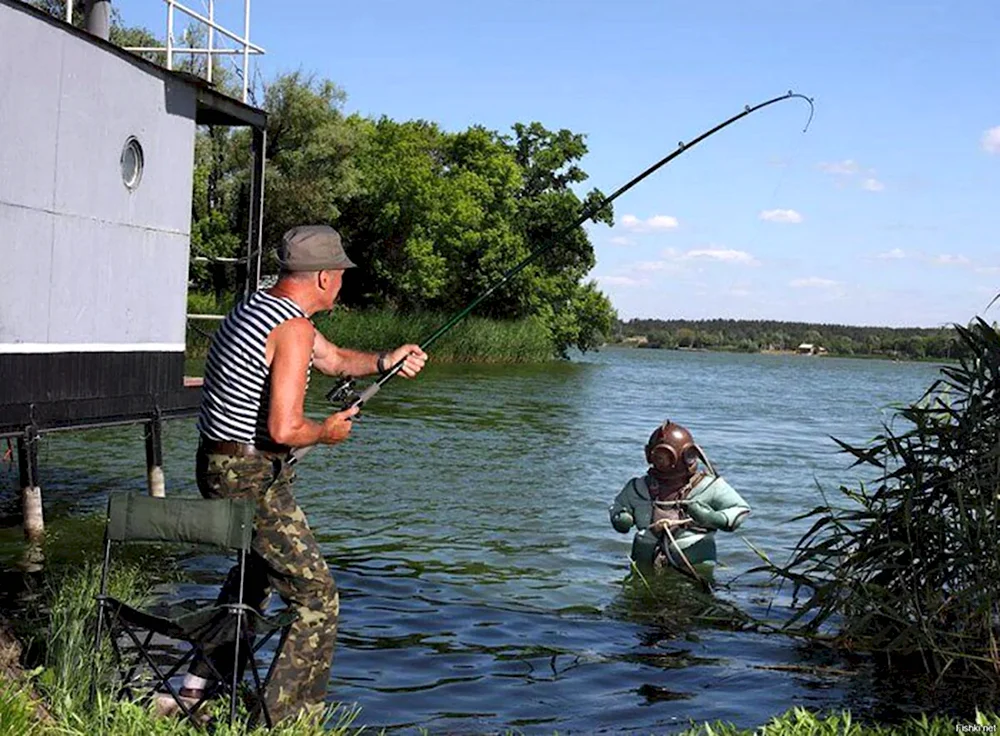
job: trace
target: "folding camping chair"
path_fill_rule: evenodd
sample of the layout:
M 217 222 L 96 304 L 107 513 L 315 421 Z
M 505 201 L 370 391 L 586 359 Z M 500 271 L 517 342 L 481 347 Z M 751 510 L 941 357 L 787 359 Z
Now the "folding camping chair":
M 96 656 L 106 627 L 121 681 L 115 696 L 134 696 L 133 687 L 144 663 L 153 671 L 151 688 L 143 697 L 148 700 L 165 689 L 192 723 L 207 698 L 217 693 L 230 694 L 230 724 L 235 717 L 238 687 L 249 663 L 257 704 L 268 727 L 273 725 L 263 696 L 296 614 L 286 611 L 269 617 L 242 603 L 211 604 L 192 610 L 191 606 L 173 606 L 165 613 L 139 609 L 108 595 L 107 584 L 113 543 L 147 542 L 205 544 L 238 551 L 240 601 L 242 597 L 247 555 L 251 543 L 254 508 L 251 502 L 233 499 L 157 498 L 135 493 L 113 492 L 109 498 L 95 640 Z M 215 691 L 207 691 L 193 707 L 186 704 L 171 680 L 198 655 L 213 672 L 217 682 Z M 190 646 L 168 669 L 153 658 L 149 648 L 155 634 Z M 222 642 L 233 642 L 232 674 L 226 678 L 206 654 L 206 646 L 216 647 Z M 257 654 L 277 631 L 281 636 L 266 675 L 261 679 Z M 97 655 L 95 659 L 95 675 L 90 696 L 95 696 Z

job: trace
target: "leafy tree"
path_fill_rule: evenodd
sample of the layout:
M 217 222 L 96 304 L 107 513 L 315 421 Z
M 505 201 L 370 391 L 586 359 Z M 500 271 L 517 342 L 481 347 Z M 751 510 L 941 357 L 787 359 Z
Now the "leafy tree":
M 520 137 L 516 141 L 478 126 L 452 135 L 425 121 L 398 122 L 385 118 L 365 122 L 365 143 L 356 157 L 362 192 L 343 204 L 338 226 L 348 237 L 365 275 L 344 291 L 347 303 L 385 305 L 398 309 L 458 310 L 501 278 L 503 274 L 578 218 L 583 204 L 567 186 L 585 176 L 572 163 L 582 152 L 580 138 L 567 133 L 551 134 L 539 125 L 514 127 Z M 480 306 L 479 313 L 496 318 L 518 318 L 536 314 L 543 319 L 560 354 L 573 346 L 584 350 L 594 348 L 613 325 L 614 312 L 594 284 L 580 283 L 593 264 L 593 250 L 582 227 L 566 234 L 553 251 L 530 266 Z M 610 221 L 610 213 L 602 213 L 601 220 Z
M 266 156 L 264 238 L 266 243 L 277 243 L 288 228 L 305 223 L 334 224 L 340 215 L 338 202 L 351 198 L 359 189 L 359 180 L 353 157 L 360 143 L 357 122 L 349 120 L 341 113 L 346 94 L 329 80 L 318 81 L 312 76 L 297 72 L 281 75 L 265 87 L 263 108 L 268 112 Z
M 535 277 L 534 289 L 520 292 L 532 312 L 547 304 L 553 313 L 553 337 L 560 353 L 571 344 L 585 350 L 598 343 L 601 332 L 609 333 L 603 326 L 615 318 L 609 301 L 605 298 L 603 316 L 596 317 L 600 309 L 595 286 L 580 284 L 595 264 L 593 248 L 586 231 L 580 226 L 567 233 L 567 229 L 586 210 L 594 210 L 604 195 L 594 188 L 581 200 L 570 186 L 584 182 L 588 177 L 578 164 L 587 151 L 583 136 L 564 129 L 553 133 L 537 122 L 526 125 L 518 123 L 513 126 L 514 136 L 508 140 L 516 161 L 524 173 L 524 184 L 519 194 L 519 221 L 525 241 L 533 249 L 558 238 L 558 243 L 534 265 L 524 272 Z M 580 315 L 573 305 L 589 304 L 585 312 L 595 316 L 596 322 L 577 324 L 577 338 L 567 341 L 569 333 L 557 326 L 556 316 L 561 310 Z M 590 221 L 613 225 L 613 210 L 608 206 L 593 216 Z M 559 319 L 572 321 L 576 317 L 564 316 Z

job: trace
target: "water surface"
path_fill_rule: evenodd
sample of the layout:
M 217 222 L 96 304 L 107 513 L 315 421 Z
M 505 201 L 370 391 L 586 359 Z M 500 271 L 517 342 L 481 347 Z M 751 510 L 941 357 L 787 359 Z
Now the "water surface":
M 938 374 L 933 364 L 785 356 L 609 349 L 564 363 L 536 366 L 432 366 L 417 381 L 394 380 L 371 402 L 347 444 L 314 452 L 300 465 L 297 494 L 340 585 L 342 618 L 329 698 L 361 705 L 360 723 L 411 731 L 478 733 L 517 728 L 527 733 L 662 733 L 683 728 L 689 720 L 722 719 L 751 727 L 792 706 L 888 708 L 871 678 L 823 677 L 767 667 L 829 662 L 786 638 L 700 625 L 689 631 L 653 622 L 625 590 L 630 535 L 619 535 L 608 524 L 607 505 L 628 479 L 644 470 L 643 443 L 656 425 L 668 417 L 687 426 L 718 468 L 754 509 L 739 533 L 719 535 L 721 597 L 753 615 L 780 619 L 789 596 L 744 573 L 759 561 L 741 536 L 781 561 L 809 523 L 790 521 L 855 476 L 830 436 L 861 444 L 874 436 L 891 414 L 891 404 L 915 401 Z M 144 488 L 144 454 L 140 427 L 46 436 L 40 461 L 49 517 L 100 508 L 109 488 Z M 168 493 L 193 494 L 194 427 L 187 419 L 166 425 L 165 448 Z M 321 418 L 330 381 L 319 377 L 313 383 L 306 410 Z M 190 564 L 200 581 L 217 577 L 218 560 L 200 559 Z M 211 586 L 186 586 L 185 592 L 212 597 Z

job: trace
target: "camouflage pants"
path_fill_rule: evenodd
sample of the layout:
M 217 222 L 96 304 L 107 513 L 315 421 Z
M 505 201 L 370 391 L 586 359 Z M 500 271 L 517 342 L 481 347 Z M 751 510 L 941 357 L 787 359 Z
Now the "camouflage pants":
M 196 473 L 199 490 L 205 498 L 247 498 L 256 501 L 255 528 L 244 581 L 244 602 L 260 610 L 273 589 L 298 616 L 291 628 L 266 693 L 267 706 L 274 722 L 307 705 L 322 703 L 325 698 L 334 649 L 339 611 L 339 600 L 337 588 L 304 514 L 295 501 L 290 488 L 296 474 L 285 462 L 258 457 L 236 457 L 207 453 L 199 448 Z M 239 596 L 238 567 L 233 567 L 219 596 L 219 603 L 236 602 Z M 217 648 L 208 654 L 221 674 L 232 672 L 232 646 Z M 206 678 L 211 671 L 202 663 L 191 671 Z

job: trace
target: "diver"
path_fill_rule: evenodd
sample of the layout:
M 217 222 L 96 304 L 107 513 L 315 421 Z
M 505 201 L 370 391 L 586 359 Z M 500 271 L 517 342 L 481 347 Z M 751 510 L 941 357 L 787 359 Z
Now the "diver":
M 703 564 L 714 565 L 716 558 L 715 530 L 734 531 L 751 511 L 749 505 L 715 470 L 688 430 L 668 419 L 652 433 L 645 447 L 645 455 L 649 468 L 644 476 L 632 478 L 618 494 L 609 509 L 610 521 L 617 532 L 626 533 L 635 525 L 638 530 L 633 538 L 631 557 L 638 568 L 659 569 L 669 566 L 697 575 L 691 566 Z

